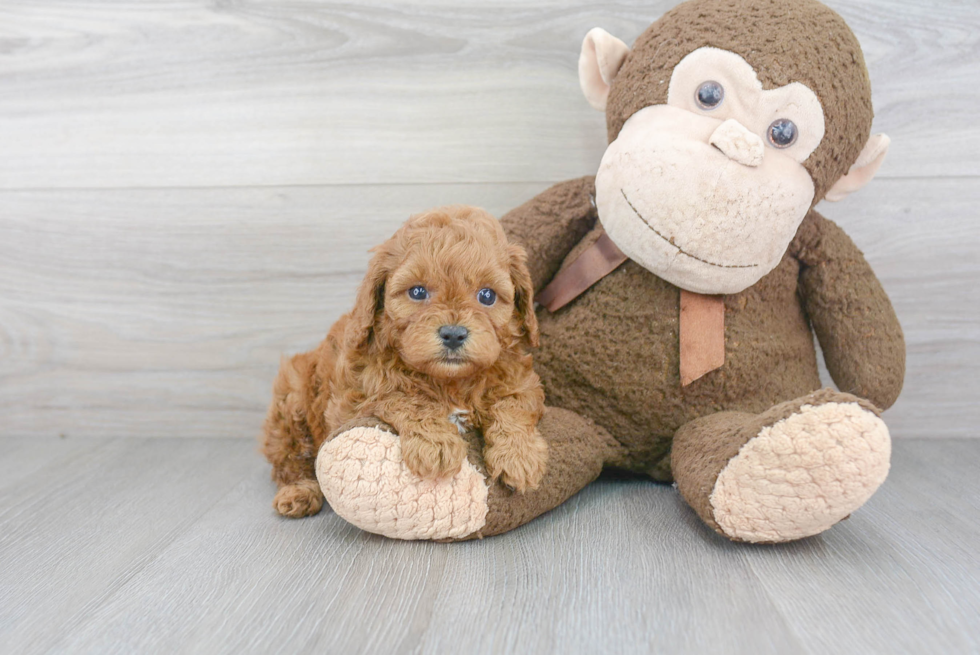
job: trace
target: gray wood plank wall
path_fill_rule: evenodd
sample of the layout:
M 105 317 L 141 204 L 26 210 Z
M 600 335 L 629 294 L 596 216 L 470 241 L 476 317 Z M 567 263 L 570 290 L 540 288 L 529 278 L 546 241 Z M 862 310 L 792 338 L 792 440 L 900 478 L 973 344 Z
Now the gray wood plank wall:
M 589 108 L 577 88 L 576 61 L 582 35 L 599 25 L 630 42 L 674 1 L 564 2 L 213 2 L 116 3 L 105 0 L 4 0 L 0 5 L 0 433 L 7 435 L 255 437 L 280 355 L 311 347 L 350 304 L 370 248 L 412 213 L 448 201 L 478 204 L 499 215 L 557 181 L 594 172 L 605 145 L 604 117 Z M 906 392 L 887 416 L 895 437 L 975 436 L 980 416 L 980 232 L 976 223 L 980 189 L 980 8 L 975 1 L 857 0 L 830 3 L 846 17 L 864 46 L 875 95 L 876 129 L 893 137 L 892 151 L 875 183 L 852 199 L 820 209 L 845 227 L 875 266 L 903 321 L 910 349 Z

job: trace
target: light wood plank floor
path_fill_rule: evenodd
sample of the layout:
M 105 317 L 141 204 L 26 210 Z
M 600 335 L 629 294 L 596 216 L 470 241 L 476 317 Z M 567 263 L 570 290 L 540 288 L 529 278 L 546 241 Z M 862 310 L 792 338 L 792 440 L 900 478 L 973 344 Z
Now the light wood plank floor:
M 641 480 L 601 479 L 562 507 L 508 535 L 462 544 L 397 542 L 361 532 L 328 511 L 301 521 L 278 518 L 269 504 L 274 488 L 253 443 L 239 439 L 7 439 L 0 440 L 5 453 L 0 463 L 0 651 L 7 653 L 453 653 L 976 653 L 980 647 L 980 482 L 976 474 L 980 440 L 902 440 L 896 443 L 891 477 L 864 509 L 822 536 L 783 546 L 733 545 L 705 528 L 672 488 Z

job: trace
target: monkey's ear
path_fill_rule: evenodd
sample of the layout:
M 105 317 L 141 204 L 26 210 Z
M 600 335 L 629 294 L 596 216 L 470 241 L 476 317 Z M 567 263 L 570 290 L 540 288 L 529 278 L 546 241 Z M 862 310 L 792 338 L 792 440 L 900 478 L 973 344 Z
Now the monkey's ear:
M 838 180 L 825 195 L 825 199 L 832 202 L 839 201 L 865 186 L 874 176 L 880 167 L 887 153 L 890 142 L 889 136 L 883 134 L 876 134 L 871 136 L 856 161 L 845 175 Z
M 601 112 L 605 110 L 611 84 L 630 51 L 629 47 L 622 41 L 600 28 L 592 28 L 583 40 L 579 62 L 579 79 L 582 90 L 590 105 Z

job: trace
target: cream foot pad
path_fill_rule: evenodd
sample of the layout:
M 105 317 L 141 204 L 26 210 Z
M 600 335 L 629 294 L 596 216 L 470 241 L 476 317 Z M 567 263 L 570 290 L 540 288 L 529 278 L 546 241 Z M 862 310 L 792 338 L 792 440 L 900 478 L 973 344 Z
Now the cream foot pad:
M 409 471 L 403 462 L 398 437 L 390 432 L 370 427 L 356 427 L 341 434 L 321 447 L 316 463 L 317 477 L 325 497 L 336 514 L 363 530 L 393 538 L 410 540 L 460 538 L 470 535 L 484 526 L 488 509 L 488 488 L 483 475 L 467 460 L 454 478 L 441 480 L 423 480 Z
M 889 469 L 891 446 L 887 427 L 876 415 L 854 403 L 829 403 L 817 406 L 804 405 L 799 412 L 760 431 L 759 435 L 748 441 L 720 473 L 710 499 L 717 524 L 729 537 L 750 542 L 781 542 L 818 534 L 849 515 L 866 501 L 886 478 Z

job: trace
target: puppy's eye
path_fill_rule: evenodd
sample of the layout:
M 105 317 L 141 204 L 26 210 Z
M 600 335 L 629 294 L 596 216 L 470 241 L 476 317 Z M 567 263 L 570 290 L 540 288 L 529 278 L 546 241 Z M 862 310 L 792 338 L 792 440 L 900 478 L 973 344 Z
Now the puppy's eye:
M 425 287 L 421 286 L 415 286 L 408 290 L 409 297 L 413 300 L 420 301 L 428 299 L 429 294 Z
M 495 302 L 497 297 L 496 293 L 492 290 L 488 288 L 482 288 L 478 293 L 478 301 L 482 304 L 486 306 L 492 306 Z

